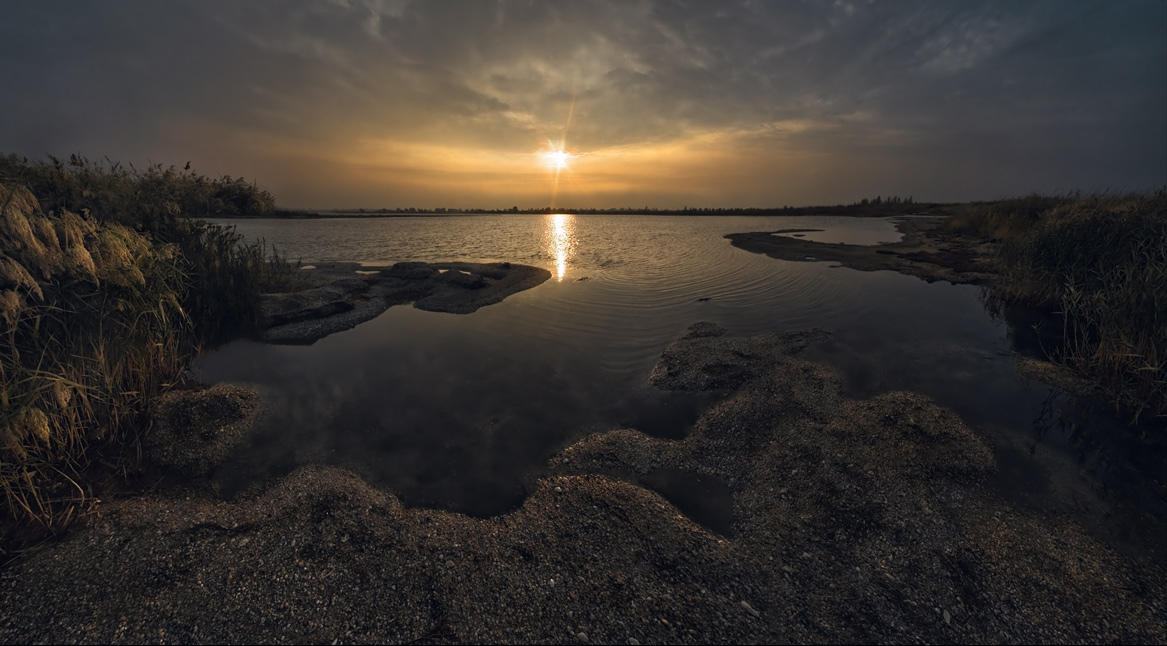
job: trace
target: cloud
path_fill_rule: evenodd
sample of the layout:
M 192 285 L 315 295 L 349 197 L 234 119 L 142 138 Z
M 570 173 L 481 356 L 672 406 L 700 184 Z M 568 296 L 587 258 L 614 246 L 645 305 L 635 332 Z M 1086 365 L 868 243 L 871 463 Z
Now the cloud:
M 925 42 L 916 55 L 923 61 L 921 69 L 941 74 L 955 74 L 972 68 L 1017 40 L 1024 32 L 1024 27 L 1016 23 L 1003 23 L 997 20 L 975 17 L 961 21 L 952 29 Z
M 624 170 L 622 195 L 665 200 L 688 191 L 732 201 L 743 192 L 778 202 L 834 193 L 849 194 L 869 177 L 950 168 L 952 178 L 928 176 L 937 198 L 976 196 L 1043 185 L 1047 173 L 1144 183 L 1165 173 L 1162 114 L 1167 110 L 1163 4 L 1121 5 L 1093 2 L 1014 3 L 724 2 L 424 2 L 353 0 L 330 2 L 137 2 L 77 5 L 47 1 L 15 8 L 0 29 L 0 84 L 15 89 L 0 127 L 0 149 L 33 155 L 74 151 L 133 160 L 194 161 L 204 171 L 251 175 L 273 185 L 291 186 L 296 204 L 336 198 L 335 181 L 378 205 L 402 195 L 452 195 L 454 177 L 467 201 L 477 189 L 494 196 L 497 187 L 538 196 L 519 168 L 498 160 L 522 158 L 556 140 Z M 454 158 L 511 169 L 519 179 L 483 182 Z M 765 181 L 766 174 L 790 173 L 794 158 L 819 169 L 799 174 L 814 190 Z M 673 151 L 640 169 L 617 164 L 616 150 Z M 617 195 L 600 189 L 601 168 L 590 163 L 596 199 Z M 339 179 L 337 167 L 366 184 Z M 763 182 L 746 192 L 741 177 Z M 387 149 L 401 156 L 391 163 L 383 157 Z M 576 188 L 589 185 L 580 169 Z

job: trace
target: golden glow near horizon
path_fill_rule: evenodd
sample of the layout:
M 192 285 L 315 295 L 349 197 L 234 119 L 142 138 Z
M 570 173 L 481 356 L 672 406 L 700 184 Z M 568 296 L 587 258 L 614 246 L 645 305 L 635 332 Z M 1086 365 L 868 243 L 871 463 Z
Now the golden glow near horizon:
M 573 255 L 575 243 L 573 221 L 575 216 L 561 213 L 547 215 L 547 236 L 548 244 L 547 253 L 554 258 L 556 268 L 555 272 L 557 280 L 562 281 L 566 273 L 568 259 Z
M 686 204 L 730 202 L 727 207 L 763 201 L 776 173 L 792 186 L 812 182 L 823 163 L 810 153 L 757 147 L 780 131 L 794 131 L 801 123 L 755 129 L 688 131 L 666 141 L 572 150 L 560 136 L 543 140 L 543 145 L 527 151 L 445 143 L 366 138 L 341 150 L 327 151 L 328 165 L 311 180 L 328 182 L 334 197 L 312 199 L 318 208 L 338 206 L 384 207 L 531 208 L 549 207 L 605 208 L 647 204 L 668 207 Z M 280 149 L 281 164 L 292 165 L 288 160 L 318 159 L 325 153 L 319 148 L 304 149 L 286 146 Z M 299 195 L 307 180 L 280 189 L 290 202 L 307 200 Z
M 1072 21 L 1053 25 L 1043 10 L 970 9 L 957 15 L 914 7 L 880 10 L 852 0 L 791 9 L 782 3 L 652 3 L 468 3 L 453 12 L 441 4 L 400 0 L 314 2 L 310 14 L 268 15 L 262 10 L 220 11 L 203 2 L 182 21 L 170 19 L 162 3 L 142 3 L 131 22 L 101 2 L 86 14 L 127 46 L 133 61 L 163 61 L 197 23 L 228 56 L 188 56 L 181 75 L 158 75 L 152 65 L 114 65 L 117 81 L 93 85 L 100 101 L 76 103 L 54 69 L 85 79 L 87 60 L 111 54 L 66 28 L 45 31 L 44 56 L 27 56 L 20 67 L 0 65 L 0 78 L 39 89 L 50 100 L 15 102 L 13 116 L 0 122 L 12 153 L 39 155 L 73 148 L 137 163 L 161 158 L 164 164 L 191 161 L 202 174 L 244 176 L 275 195 L 282 209 L 383 208 L 538 209 L 732 207 L 838 203 L 891 192 L 973 196 L 1081 182 L 1102 186 L 1109 181 L 1082 179 L 1100 168 L 1114 185 L 1143 186 L 1164 167 L 1160 140 L 1162 99 L 1148 100 L 1148 74 L 1163 66 L 1162 37 L 1156 29 L 1098 42 L 1097 65 L 1066 72 L 1108 90 L 1078 97 L 1082 83 L 1050 86 L 1051 97 L 1019 95 L 1016 55 L 1039 56 L 1057 69 Z M 154 85 L 159 97 L 178 92 L 195 103 L 111 100 L 104 93 Z M 957 101 L 931 101 L 937 90 L 1004 75 L 1015 81 L 983 87 Z M 1142 3 L 1111 26 L 1162 22 L 1163 3 Z M 1068 153 L 1048 156 L 1088 122 L 1100 136 Z M 226 92 L 184 94 L 186 73 L 213 81 Z M 21 9 L 12 24 L 53 25 L 53 12 Z M 1052 143 L 1056 148 L 1012 144 L 1014 135 Z M 134 39 L 147 23 L 163 37 Z M 1126 145 L 1141 151 L 1104 164 Z M 1044 63 L 1020 67 L 1046 80 Z M 1086 110 L 1077 98 L 1098 109 L 1119 101 L 1123 110 Z M 882 72 L 889 63 L 906 72 L 893 78 Z M 845 67 L 847 83 L 830 80 Z M 694 30 L 711 19 L 718 28 Z M 869 25 L 889 27 L 884 38 Z M 233 109 L 220 109 L 227 94 Z M 44 101 L 62 109 L 40 110 Z

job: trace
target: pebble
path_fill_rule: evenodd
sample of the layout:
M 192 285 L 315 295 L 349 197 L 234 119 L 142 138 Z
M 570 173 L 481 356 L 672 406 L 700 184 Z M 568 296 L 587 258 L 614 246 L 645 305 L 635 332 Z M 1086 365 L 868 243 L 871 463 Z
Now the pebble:
M 747 601 L 743 600 L 739 602 L 741 606 L 752 615 L 756 617 L 761 617 L 760 613 L 755 609 L 747 602 Z
M 581 641 L 585 642 L 589 641 L 589 638 L 587 634 L 583 632 L 580 632 L 576 634 L 576 638 L 580 640 Z
M 946 624 L 951 625 L 951 616 L 948 610 L 944 610 L 942 614 L 943 614 L 943 619 Z

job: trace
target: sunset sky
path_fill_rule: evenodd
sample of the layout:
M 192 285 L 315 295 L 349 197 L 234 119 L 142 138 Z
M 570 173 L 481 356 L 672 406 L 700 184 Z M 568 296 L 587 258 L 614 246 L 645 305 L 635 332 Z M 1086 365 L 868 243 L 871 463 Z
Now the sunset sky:
M 242 175 L 271 190 L 285 208 L 473 207 L 770 206 L 844 203 L 878 195 L 912 195 L 918 200 L 961 201 L 1043 192 L 1147 189 L 1167 180 L 1167 2 L 737 2 L 552 2 L 322 1 L 62 2 L 38 0 L 5 4 L 0 28 L 1 152 L 32 156 L 80 154 L 135 163 L 191 164 L 206 175 Z

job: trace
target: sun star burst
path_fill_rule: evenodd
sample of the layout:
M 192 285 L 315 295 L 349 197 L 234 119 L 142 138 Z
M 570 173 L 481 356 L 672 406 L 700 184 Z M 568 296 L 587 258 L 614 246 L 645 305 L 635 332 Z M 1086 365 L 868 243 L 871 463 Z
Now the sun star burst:
M 557 171 L 566 169 L 569 161 L 573 156 L 562 150 L 553 150 L 542 153 L 543 160 L 549 168 Z

